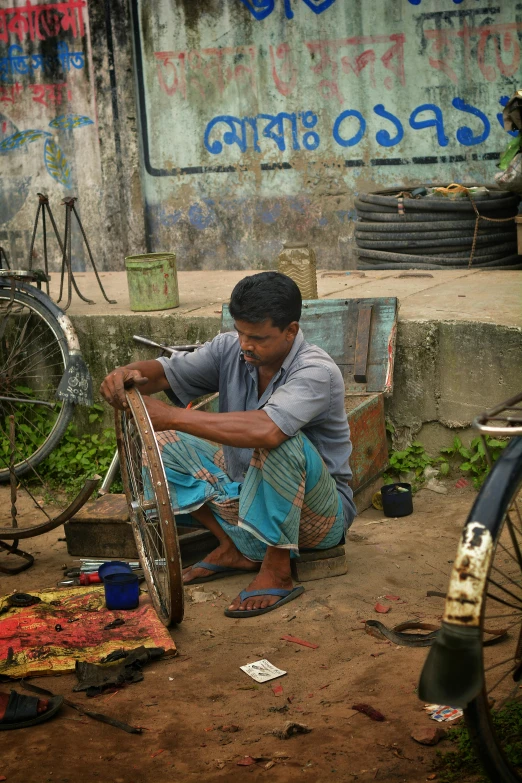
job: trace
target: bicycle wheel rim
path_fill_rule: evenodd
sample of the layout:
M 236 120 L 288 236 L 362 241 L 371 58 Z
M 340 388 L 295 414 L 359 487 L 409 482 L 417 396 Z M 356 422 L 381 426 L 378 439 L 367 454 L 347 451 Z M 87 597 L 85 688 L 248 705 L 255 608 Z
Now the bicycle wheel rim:
M 184 601 L 181 560 L 174 515 L 172 511 L 165 472 L 150 419 L 140 394 L 135 390 L 129 390 L 127 397 L 129 403 L 130 415 L 116 411 L 116 429 L 122 478 L 137 548 L 152 603 L 162 623 L 167 626 L 183 621 Z
M 507 509 L 495 535 L 492 559 L 484 589 L 484 599 L 481 618 L 482 640 L 482 658 L 484 685 L 482 692 L 465 709 L 466 720 L 475 749 L 489 777 L 496 783 L 520 783 L 522 779 L 522 763 L 514 763 L 507 757 L 514 753 L 513 740 L 517 743 L 516 750 L 520 759 L 522 752 L 522 739 L 519 734 L 511 738 L 506 727 L 511 721 L 516 722 L 516 716 L 522 716 L 522 481 L 522 465 L 520 465 L 506 504 Z M 500 644 L 484 646 L 488 628 L 497 630 L 505 628 L 508 636 Z
M 9 289 L 0 289 L 0 395 L 17 399 L 17 403 L 4 400 L 0 401 L 0 440 L 4 447 L 0 452 L 0 482 L 9 479 L 6 417 L 14 413 L 16 422 L 24 425 L 17 428 L 15 463 L 16 476 L 22 476 L 40 463 L 55 447 L 61 438 L 73 414 L 74 404 L 66 402 L 59 404 L 56 399 L 56 391 L 68 363 L 69 353 L 66 339 L 56 318 L 39 303 L 28 295 L 16 290 L 13 299 L 13 304 L 9 312 L 11 293 Z M 44 406 L 31 405 L 30 399 L 37 399 L 56 406 L 54 418 L 42 416 L 42 411 L 50 411 Z M 31 392 L 19 392 L 17 386 Z

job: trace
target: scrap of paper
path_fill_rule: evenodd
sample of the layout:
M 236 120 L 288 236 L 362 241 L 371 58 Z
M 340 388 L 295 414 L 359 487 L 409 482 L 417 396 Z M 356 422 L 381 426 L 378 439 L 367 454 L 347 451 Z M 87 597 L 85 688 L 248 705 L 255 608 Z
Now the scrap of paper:
M 279 669 L 271 664 L 268 660 L 263 659 L 240 667 L 241 670 L 243 671 L 256 681 L 262 683 L 278 678 L 286 674 L 288 672 Z
M 438 722 L 448 722 L 454 720 L 463 716 L 463 710 L 447 706 L 439 705 L 425 705 L 425 710 L 430 714 L 430 718 Z

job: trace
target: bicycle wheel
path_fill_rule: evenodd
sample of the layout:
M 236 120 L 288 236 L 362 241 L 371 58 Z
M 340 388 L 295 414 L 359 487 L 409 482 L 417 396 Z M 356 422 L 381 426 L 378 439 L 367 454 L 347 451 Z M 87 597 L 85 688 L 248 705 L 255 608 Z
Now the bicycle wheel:
M 522 438 L 514 438 L 492 470 L 473 508 L 470 519 L 480 520 L 491 534 L 491 563 L 482 590 L 482 611 L 480 625 L 482 633 L 482 664 L 484 683 L 482 691 L 465 709 L 466 719 L 474 747 L 490 779 L 496 783 L 520 783 L 522 777 L 522 661 Z M 502 643 L 485 646 L 484 629 L 506 630 L 507 634 Z
M 56 447 L 73 415 L 75 404 L 68 402 L 59 402 L 56 398 L 56 392 L 68 362 L 69 353 L 67 343 L 58 321 L 40 302 L 16 289 L 12 299 L 10 288 L 0 288 L 0 483 L 9 480 L 9 462 L 11 451 L 8 418 L 13 414 L 15 418 L 15 473 L 20 477 L 32 470 Z
M 183 618 L 184 604 L 181 559 L 174 515 L 172 510 L 166 477 L 154 432 L 147 410 L 138 391 L 130 388 L 127 392 L 129 413 L 116 412 L 116 430 L 122 479 L 139 556 L 152 602 L 157 613 L 164 625 L 181 622 Z

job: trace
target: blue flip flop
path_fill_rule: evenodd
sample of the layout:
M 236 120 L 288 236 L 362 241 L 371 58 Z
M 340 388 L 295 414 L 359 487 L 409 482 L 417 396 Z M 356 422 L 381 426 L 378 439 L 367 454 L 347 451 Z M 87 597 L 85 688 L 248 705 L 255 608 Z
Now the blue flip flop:
M 202 568 L 213 572 L 212 574 L 205 577 L 199 577 L 184 583 L 187 586 L 195 584 L 201 584 L 229 576 L 240 575 L 247 573 L 254 573 L 256 572 L 245 569 L 240 569 L 224 566 L 203 561 L 200 561 L 191 566 L 191 568 Z
M 273 596 L 280 596 L 280 600 L 270 606 L 264 608 L 252 610 L 232 610 L 226 609 L 224 612 L 225 616 L 233 618 L 253 617 L 267 613 L 283 605 L 296 598 L 304 592 L 305 588 L 299 585 L 291 590 L 277 589 L 277 588 L 249 591 L 245 590 L 241 591 L 239 595 L 242 603 L 247 599 L 251 597 L 268 595 Z

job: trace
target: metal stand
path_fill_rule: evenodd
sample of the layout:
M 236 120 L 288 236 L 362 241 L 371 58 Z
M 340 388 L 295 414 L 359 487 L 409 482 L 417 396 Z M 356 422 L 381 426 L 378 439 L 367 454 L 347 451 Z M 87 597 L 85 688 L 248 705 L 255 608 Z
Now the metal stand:
M 84 229 L 79 216 L 74 205 L 77 199 L 72 197 L 65 198 L 62 202 L 66 209 L 65 216 L 65 232 L 63 242 L 59 234 L 57 226 L 49 204 L 49 198 L 44 194 L 38 192 L 39 202 L 35 219 L 30 249 L 28 270 L 32 271 L 33 261 L 33 252 L 40 213 L 42 217 L 42 226 L 44 269 L 46 279 L 46 291 L 49 296 L 49 281 L 47 239 L 47 229 L 46 216 L 49 218 L 62 255 L 62 262 L 60 288 L 58 302 L 60 302 L 63 294 L 65 272 L 67 268 L 67 289 L 68 295 L 66 304 L 61 310 L 67 310 L 70 306 L 73 288 L 81 300 L 91 305 L 95 302 L 83 296 L 78 287 L 72 271 L 72 245 L 71 240 L 72 232 L 71 215 L 74 213 L 87 249 L 90 261 L 94 270 L 99 287 L 106 301 L 115 305 L 115 300 L 108 299 L 100 279 Z M 10 268 L 2 248 L 0 248 L 0 265 L 2 261 L 2 252 L 8 269 Z
M 59 297 L 57 301 L 60 302 L 62 298 L 65 272 L 65 268 L 67 268 L 68 274 L 68 286 L 67 303 L 62 309 L 65 311 L 70 306 L 72 293 L 71 284 L 73 284 L 76 291 L 82 300 L 90 304 L 95 304 L 92 300 L 87 299 L 81 295 L 74 281 L 71 265 L 71 261 L 72 215 L 74 214 L 82 235 L 97 282 L 102 293 L 106 301 L 111 304 L 116 304 L 116 300 L 111 300 L 107 297 L 97 270 L 87 238 L 86 234 L 75 206 L 77 198 L 73 197 L 67 197 L 61 202 L 66 206 L 65 223 L 65 232 L 63 244 L 63 254 Z
M 36 214 L 35 219 L 29 255 L 28 271 L 32 271 L 33 265 L 33 253 L 40 212 L 42 217 L 43 252 L 44 258 L 44 271 L 46 278 L 46 292 L 49 296 L 49 280 L 48 263 L 47 240 L 46 212 L 51 223 L 58 244 L 63 256 L 63 247 L 56 223 L 50 207 L 48 197 L 44 194 L 38 193 L 39 202 Z

